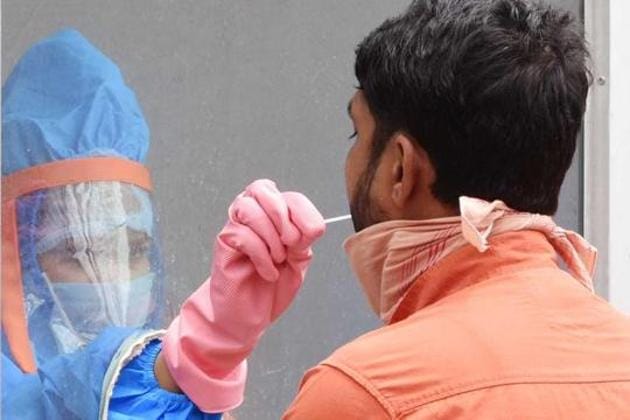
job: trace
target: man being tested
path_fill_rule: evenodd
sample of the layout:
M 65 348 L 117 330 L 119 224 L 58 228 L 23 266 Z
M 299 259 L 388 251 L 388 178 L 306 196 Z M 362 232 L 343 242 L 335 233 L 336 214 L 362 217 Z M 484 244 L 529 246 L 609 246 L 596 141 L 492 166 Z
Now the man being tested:
M 347 254 L 370 302 L 386 325 L 349 343 L 306 374 L 297 397 L 284 418 L 291 419 L 481 418 L 596 419 L 630 417 L 630 320 L 593 293 L 594 249 L 580 236 L 557 227 L 549 216 L 556 212 L 560 188 L 575 151 L 589 85 L 585 43 L 569 14 L 538 3 L 521 0 L 418 0 L 400 17 L 386 21 L 358 46 L 355 70 L 360 85 L 348 107 L 355 129 L 345 173 L 356 234 L 345 243 Z M 277 201 L 251 201 L 249 220 L 258 236 L 240 242 L 240 248 L 263 272 L 282 265 L 276 256 L 282 230 L 275 234 L 283 198 L 272 183 L 266 185 Z M 188 375 L 170 362 L 176 353 L 169 351 L 177 334 L 168 334 L 164 345 L 168 366 L 182 384 Z
M 416 0 L 405 13 L 382 24 L 358 46 L 355 67 L 359 87 L 348 107 L 356 137 L 346 162 L 346 180 L 356 234 L 344 244 L 350 261 L 372 305 L 386 325 L 349 343 L 305 375 L 299 394 L 286 414 L 287 419 L 473 418 L 582 419 L 628 418 L 630 411 L 630 320 L 593 293 L 592 277 L 596 251 L 576 234 L 557 227 L 549 216 L 557 211 L 560 187 L 574 155 L 589 86 L 585 42 L 568 14 L 540 3 L 517 0 Z

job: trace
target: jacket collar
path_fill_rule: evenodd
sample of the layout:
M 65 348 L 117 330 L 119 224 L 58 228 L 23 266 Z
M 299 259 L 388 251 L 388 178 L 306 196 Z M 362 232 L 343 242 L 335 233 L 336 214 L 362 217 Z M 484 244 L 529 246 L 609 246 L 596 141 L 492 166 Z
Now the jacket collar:
M 466 288 L 498 276 L 505 275 L 535 268 L 558 268 L 556 252 L 543 233 L 532 231 L 513 231 L 489 238 L 490 248 L 483 254 L 471 245 L 467 245 L 445 257 L 420 276 L 413 284 L 402 299 L 391 319 L 390 324 L 403 320 L 420 310 Z

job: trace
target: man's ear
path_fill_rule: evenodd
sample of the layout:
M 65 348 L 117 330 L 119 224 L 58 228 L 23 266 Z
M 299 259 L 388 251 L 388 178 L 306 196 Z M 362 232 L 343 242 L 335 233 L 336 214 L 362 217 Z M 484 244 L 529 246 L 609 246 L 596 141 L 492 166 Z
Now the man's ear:
M 421 152 L 413 139 L 404 133 L 397 133 L 393 140 L 395 151 L 394 165 L 392 167 L 392 178 L 393 182 L 392 193 L 392 200 L 396 207 L 403 210 L 410 206 L 414 200 L 419 188 L 420 184 L 423 180 L 421 179 L 422 159 Z

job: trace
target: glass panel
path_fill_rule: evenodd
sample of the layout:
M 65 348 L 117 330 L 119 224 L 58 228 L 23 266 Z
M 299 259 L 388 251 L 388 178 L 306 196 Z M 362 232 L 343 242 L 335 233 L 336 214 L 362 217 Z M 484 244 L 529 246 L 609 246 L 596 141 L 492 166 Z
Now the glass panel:
M 353 72 L 354 48 L 359 41 L 386 18 L 409 4 L 409 0 L 325 0 L 296 2 L 276 1 L 134 1 L 86 2 L 7 0 L 3 1 L 3 76 L 7 75 L 19 55 L 34 41 L 58 29 L 61 22 L 75 26 L 118 62 L 128 82 L 137 93 L 151 127 L 152 140 L 150 165 L 156 188 L 155 197 L 161 221 L 168 283 L 173 301 L 179 305 L 208 275 L 212 241 L 225 221 L 227 207 L 236 194 L 253 179 L 267 177 L 276 180 L 282 189 L 295 189 L 308 195 L 327 218 L 348 213 L 342 169 L 349 143 L 344 140 L 352 130 L 344 110 L 356 83 Z M 332 350 L 377 325 L 351 272 L 341 246 L 351 229 L 351 222 L 342 222 L 329 226 L 328 233 L 315 250 L 316 256 L 302 293 L 285 317 L 268 333 L 252 358 L 246 403 L 237 414 L 241 418 L 277 419 L 293 398 L 304 370 L 328 356 Z M 564 186 L 558 221 L 573 230 L 581 228 L 581 152 Z M 581 1 L 566 0 L 557 2 L 581 14 Z

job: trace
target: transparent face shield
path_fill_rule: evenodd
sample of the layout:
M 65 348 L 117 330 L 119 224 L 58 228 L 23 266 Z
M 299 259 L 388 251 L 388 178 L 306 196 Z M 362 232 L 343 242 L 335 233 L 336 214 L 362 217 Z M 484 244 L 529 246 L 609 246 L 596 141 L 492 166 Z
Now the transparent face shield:
M 86 345 L 108 327 L 159 327 L 163 301 L 161 274 L 161 262 L 157 245 L 152 208 L 149 193 L 138 187 L 120 182 L 85 182 L 40 191 L 21 198 L 19 202 L 19 230 L 25 300 L 30 336 L 37 356 L 71 352 Z

